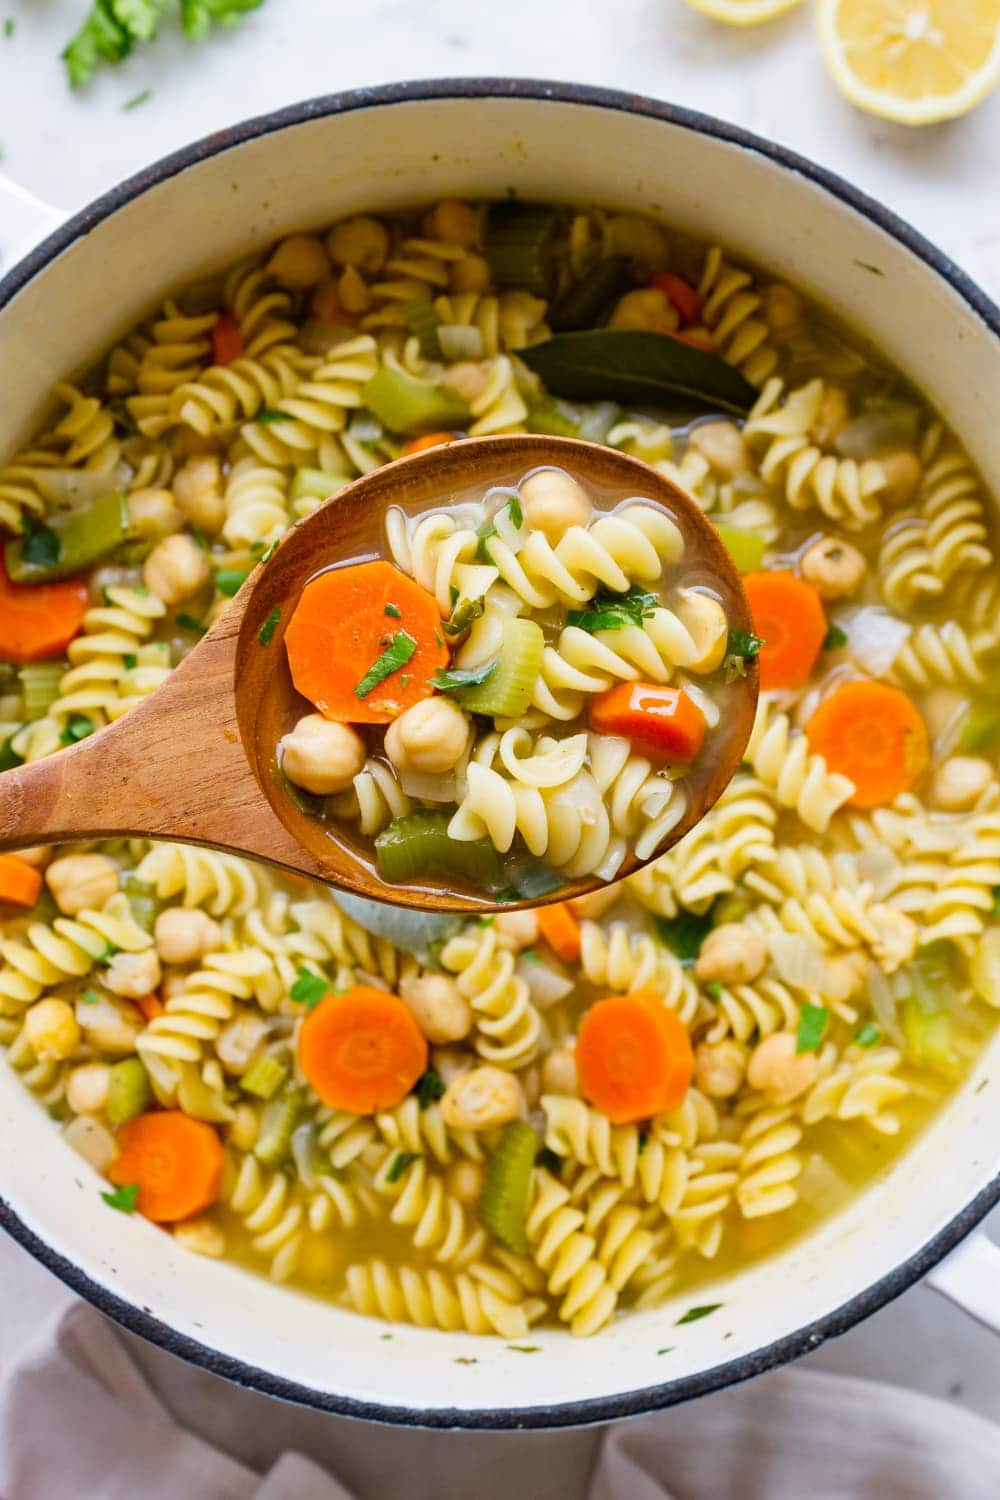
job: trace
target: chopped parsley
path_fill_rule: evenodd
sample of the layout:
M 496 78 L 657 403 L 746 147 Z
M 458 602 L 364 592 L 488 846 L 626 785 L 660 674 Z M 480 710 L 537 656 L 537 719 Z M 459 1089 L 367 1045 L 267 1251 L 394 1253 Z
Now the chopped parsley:
M 674 918 L 668 918 L 654 914 L 652 920 L 655 933 L 659 941 L 675 955 L 683 965 L 692 965 L 697 958 L 702 944 L 713 925 L 712 910 L 699 914 L 682 908 Z
M 825 1033 L 829 1017 L 828 1009 L 824 1006 L 819 1006 L 806 1002 L 801 1009 L 796 1032 L 796 1054 L 815 1052 L 818 1048 Z
M 525 962 L 533 964 L 537 964 L 541 962 L 541 956 L 536 948 L 530 947 L 522 950 L 521 959 Z
M 355 694 L 359 699 L 363 699 L 392 674 L 408 662 L 417 650 L 417 642 L 408 632 L 400 630 L 396 633 L 390 643 L 368 670 L 355 688 Z
M 506 507 L 509 517 L 514 528 L 518 530 L 522 528 L 524 519 L 522 507 L 519 494 L 515 493 L 511 495 Z
M 712 980 L 706 983 L 705 988 L 706 993 L 712 1000 L 717 1001 L 721 1000 L 723 991 L 721 980 Z
M 196 618 L 189 614 L 182 612 L 176 615 L 175 620 L 177 625 L 181 628 L 196 634 L 203 635 L 207 632 L 208 627 Z
M 138 665 L 138 656 L 133 653 L 125 653 L 122 658 L 124 667 L 128 670 L 134 670 Z
M 81 1003 L 89 1005 L 97 1003 L 100 997 L 97 991 L 89 986 L 80 997 Z
M 136 43 L 155 41 L 160 17 L 167 7 L 165 0 L 94 0 L 82 25 L 61 53 L 70 86 L 76 88 L 88 81 L 102 61 L 117 65 L 130 55 Z M 242 14 L 259 6 L 263 0 L 180 0 L 180 24 L 188 40 L 203 41 L 216 23 L 227 28 L 237 24 Z
M 23 561 L 39 567 L 51 568 L 58 563 L 61 551 L 61 542 L 56 532 L 46 527 L 36 527 L 28 536 L 22 545 L 21 556 Z
M 297 972 L 297 976 L 290 990 L 291 1001 L 305 1005 L 309 1009 L 315 1007 L 331 987 L 326 979 L 301 965 Z
M 722 665 L 727 682 L 745 675 L 747 662 L 756 659 L 765 643 L 763 639 L 751 633 L 731 629 L 728 634 L 726 654 Z
M 401 1152 L 396 1154 L 386 1174 L 385 1181 L 389 1184 L 395 1183 L 402 1175 L 419 1157 L 419 1153 Z
M 409 674 L 401 674 L 400 681 L 401 686 L 405 691 L 411 679 Z
M 129 1184 L 117 1188 L 113 1191 L 100 1193 L 102 1200 L 111 1208 L 127 1213 L 136 1211 L 140 1189 L 138 1184 Z
M 861 1047 L 867 1049 L 875 1045 L 881 1038 L 881 1030 L 874 1022 L 867 1022 L 857 1029 L 853 1038 L 854 1042 Z
M 822 644 L 822 650 L 831 651 L 840 649 L 846 645 L 848 640 L 847 633 L 840 627 L 834 624 L 830 626 Z
M 510 1344 L 506 1346 L 509 1351 L 527 1354 L 531 1354 L 536 1352 L 540 1352 L 540 1346 L 528 1345 L 520 1345 Z
M 448 620 L 444 622 L 442 627 L 446 636 L 455 637 L 463 633 L 478 619 L 485 613 L 485 599 L 481 597 L 475 600 L 465 599 L 458 605 L 454 599 L 452 613 Z
M 424 1109 L 444 1095 L 445 1091 L 445 1084 L 439 1074 L 433 1069 L 428 1069 L 419 1080 L 416 1091 L 420 1108 Z
M 395 618 L 402 618 L 402 611 L 393 603 L 387 602 L 384 608 L 385 615 Z
M 679 1326 L 697 1321 L 713 1313 L 724 1305 L 722 1303 L 695 1305 L 687 1310 L 681 1317 L 676 1320 L 675 1326 Z
M 657 1349 L 656 1354 L 659 1356 L 665 1355 L 673 1352 L 676 1346 L 666 1346 L 661 1348 Z
M 562 1167 L 562 1159 L 549 1147 L 543 1145 L 538 1152 L 536 1158 L 536 1164 L 554 1174 L 558 1175 Z
M 258 634 L 259 643 L 266 647 L 271 643 L 281 616 L 280 608 L 275 607 L 268 616 L 262 625 Z
M 492 564 L 492 558 L 489 552 L 487 544 L 492 537 L 498 534 L 495 524 L 491 521 L 487 521 L 476 529 L 477 542 L 476 555 L 482 561 L 488 564 Z
M 497 669 L 500 660 L 495 659 L 467 669 L 456 668 L 437 669 L 430 679 L 431 685 L 441 691 L 448 692 L 478 685 L 488 680 Z
M 225 597 L 233 597 L 249 576 L 247 570 L 237 569 L 218 570 L 215 575 L 215 586 Z
M 81 714 L 70 714 L 59 736 L 60 743 L 64 745 L 71 745 L 91 735 L 94 731 L 94 724 L 90 718 Z
M 566 617 L 566 625 L 575 627 L 591 633 L 624 629 L 629 626 L 641 625 L 643 619 L 652 616 L 659 603 L 657 596 L 643 591 L 636 586 L 632 586 L 625 594 L 614 593 L 604 589 L 599 590 L 586 607 L 580 610 L 570 610 Z
M 278 546 L 279 539 L 277 538 L 268 544 L 265 544 L 262 539 L 251 543 L 250 552 L 261 565 L 268 562 Z
M 253 420 L 260 425 L 271 425 L 290 420 L 289 415 L 279 410 L 264 407 L 260 409 Z
M 139 107 L 148 101 L 152 96 L 152 89 L 146 88 L 124 102 L 121 106 L 122 112 L 128 112 Z

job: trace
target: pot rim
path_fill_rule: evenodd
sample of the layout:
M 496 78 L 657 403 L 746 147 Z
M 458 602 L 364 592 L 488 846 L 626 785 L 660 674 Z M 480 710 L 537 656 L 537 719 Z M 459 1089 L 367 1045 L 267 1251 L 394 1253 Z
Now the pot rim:
M 738 1384 L 819 1347 L 894 1300 L 935 1266 L 1000 1202 L 1000 1172 L 916 1252 L 862 1292 L 803 1327 L 748 1354 L 688 1376 L 617 1394 L 523 1408 L 420 1408 L 384 1404 L 315 1389 L 223 1353 L 166 1325 L 149 1310 L 111 1292 L 33 1232 L 6 1199 L 0 1197 L 0 1227 L 72 1290 L 130 1332 L 203 1369 L 259 1393 L 342 1416 L 409 1427 L 500 1431 L 574 1427 L 649 1413 Z M 658 120 L 764 156 L 783 169 L 810 180 L 898 241 L 952 287 L 999 339 L 1000 309 L 965 272 L 910 224 L 835 173 L 785 147 L 704 113 L 613 89 L 533 79 L 462 77 L 364 87 L 306 100 L 246 120 L 180 148 L 118 184 L 71 217 L 25 256 L 0 281 L 0 309 L 73 242 L 148 190 L 210 158 L 258 137 L 328 116 L 401 103 L 455 99 L 505 98 L 604 108 Z

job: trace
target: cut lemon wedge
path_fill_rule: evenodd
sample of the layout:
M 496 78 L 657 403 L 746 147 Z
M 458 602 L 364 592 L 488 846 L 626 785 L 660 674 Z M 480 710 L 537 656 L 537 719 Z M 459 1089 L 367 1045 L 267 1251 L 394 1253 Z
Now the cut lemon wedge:
M 852 103 L 873 114 L 905 124 L 924 124 L 960 116 L 978 104 L 1000 79 L 1000 0 L 819 0 L 819 32 L 827 64 L 838 87 Z
M 794 8 L 801 0 L 687 0 L 688 4 L 700 13 L 730 25 L 739 26 L 751 26 L 774 18 Z

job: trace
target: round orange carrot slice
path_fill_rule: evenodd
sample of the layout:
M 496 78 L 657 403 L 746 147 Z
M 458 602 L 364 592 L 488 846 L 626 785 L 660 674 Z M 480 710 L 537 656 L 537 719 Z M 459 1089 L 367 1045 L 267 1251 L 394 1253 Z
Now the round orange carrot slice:
M 856 786 L 849 804 L 862 809 L 885 805 L 914 784 L 929 762 L 928 737 L 924 721 L 913 703 L 900 690 L 871 680 L 853 680 L 842 684 L 825 699 L 805 726 L 811 750 L 823 756 L 829 770 L 847 776 Z

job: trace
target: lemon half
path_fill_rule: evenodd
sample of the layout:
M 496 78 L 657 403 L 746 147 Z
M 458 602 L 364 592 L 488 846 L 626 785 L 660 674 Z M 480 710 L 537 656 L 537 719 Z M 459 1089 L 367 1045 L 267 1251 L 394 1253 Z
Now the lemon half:
M 774 18 L 794 8 L 801 0 L 687 0 L 688 4 L 700 13 L 730 25 L 739 26 L 751 26 Z
M 819 32 L 827 64 L 838 87 L 854 105 L 881 117 L 912 126 L 960 116 L 978 104 L 1000 79 L 1000 0 L 819 0 Z

